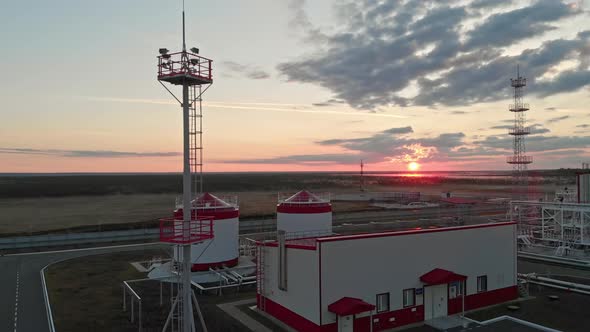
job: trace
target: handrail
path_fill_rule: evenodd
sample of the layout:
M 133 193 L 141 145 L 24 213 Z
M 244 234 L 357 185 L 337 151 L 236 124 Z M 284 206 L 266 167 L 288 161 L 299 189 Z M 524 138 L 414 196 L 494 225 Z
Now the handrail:
M 212 80 L 212 60 L 189 52 L 176 52 L 158 56 L 158 77 L 163 77 L 177 75 L 187 74 L 200 77 L 208 80 Z

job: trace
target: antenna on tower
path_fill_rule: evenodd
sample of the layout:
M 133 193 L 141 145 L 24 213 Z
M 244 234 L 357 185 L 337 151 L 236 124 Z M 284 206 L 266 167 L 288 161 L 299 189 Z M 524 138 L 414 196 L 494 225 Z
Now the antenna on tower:
M 363 160 L 361 160 L 360 165 L 360 181 L 359 183 L 360 191 L 364 191 L 364 177 L 363 179 L 364 173 L 364 165 Z
M 182 51 L 185 52 L 186 52 L 186 48 L 185 31 L 185 1 L 183 0 L 182 5 L 183 5 L 182 12 L 182 24 L 183 42 L 183 46 Z

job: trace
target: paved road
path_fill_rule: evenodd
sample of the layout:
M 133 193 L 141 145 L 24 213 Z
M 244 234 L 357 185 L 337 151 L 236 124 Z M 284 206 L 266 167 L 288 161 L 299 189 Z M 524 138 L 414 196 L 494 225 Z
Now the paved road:
M 140 250 L 155 247 L 162 244 L 143 244 L 137 245 L 74 250 L 10 255 L 0 257 L 0 332 L 43 332 L 49 330 L 40 274 L 40 270 L 47 265 L 61 260 L 89 255 L 120 251 Z

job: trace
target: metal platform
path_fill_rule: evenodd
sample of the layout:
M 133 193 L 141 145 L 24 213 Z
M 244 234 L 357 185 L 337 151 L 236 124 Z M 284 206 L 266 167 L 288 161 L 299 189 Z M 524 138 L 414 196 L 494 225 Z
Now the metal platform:
M 163 54 L 158 57 L 158 73 L 157 77 L 159 81 L 163 81 L 168 82 L 174 85 L 182 85 L 186 83 L 190 86 L 211 84 L 213 82 L 212 77 L 212 60 L 200 56 L 190 52 L 175 52 L 177 53 Z

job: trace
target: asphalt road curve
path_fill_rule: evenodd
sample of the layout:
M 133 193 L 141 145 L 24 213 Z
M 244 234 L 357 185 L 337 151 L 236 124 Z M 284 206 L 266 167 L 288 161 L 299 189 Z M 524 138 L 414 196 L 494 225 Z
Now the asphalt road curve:
M 40 270 L 49 264 L 67 259 L 90 255 L 113 252 L 140 250 L 162 245 L 157 243 L 98 248 L 94 248 L 10 255 L 0 256 L 0 332 L 42 332 L 49 331 L 49 327 L 43 293 Z

